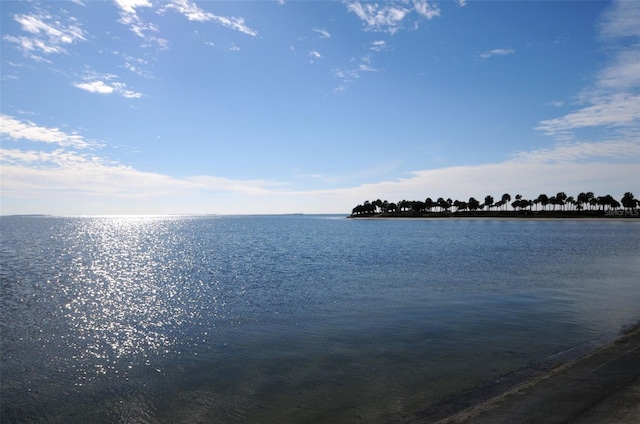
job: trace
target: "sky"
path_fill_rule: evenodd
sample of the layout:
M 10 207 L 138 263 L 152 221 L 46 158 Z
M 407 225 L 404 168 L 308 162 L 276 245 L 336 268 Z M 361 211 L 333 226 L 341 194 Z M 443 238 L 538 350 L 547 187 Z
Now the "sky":
M 564 191 L 569 196 L 588 191 L 620 199 L 628 190 L 640 197 L 640 2 L 636 1 L 317 1 L 194 1 L 190 0 L 40 1 L 1 1 L 0 116 L 0 212 L 4 214 L 102 215 L 107 214 L 218 214 L 349 213 L 356 204 L 380 198 L 392 202 L 442 197 L 463 200 L 521 194 L 525 199 Z

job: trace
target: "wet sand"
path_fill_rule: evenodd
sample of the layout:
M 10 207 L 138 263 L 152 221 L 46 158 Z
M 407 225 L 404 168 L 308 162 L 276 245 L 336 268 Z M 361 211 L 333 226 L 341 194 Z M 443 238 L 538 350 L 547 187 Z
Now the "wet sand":
M 519 371 L 418 413 L 409 423 L 420 423 L 458 424 L 465 423 L 509 423 L 517 424 L 550 423 L 592 424 L 611 423 L 640 423 L 640 328 L 636 327 L 617 339 L 579 358 L 563 363 L 561 358 L 553 358 L 539 366 Z M 584 346 L 579 349 L 589 350 L 589 346 Z

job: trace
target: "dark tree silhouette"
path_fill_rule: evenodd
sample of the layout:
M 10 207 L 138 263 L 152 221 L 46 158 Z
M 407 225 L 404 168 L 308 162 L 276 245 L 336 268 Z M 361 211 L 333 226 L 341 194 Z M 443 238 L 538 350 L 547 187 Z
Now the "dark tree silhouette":
M 427 211 L 431 211 L 431 210 L 435 205 L 434 201 L 429 197 L 425 200 L 425 207 Z
M 636 206 L 637 202 L 637 201 L 634 197 L 633 193 L 629 192 L 626 192 L 622 198 L 621 201 L 622 206 L 626 209 L 632 209 Z
M 583 206 L 581 205 L 588 205 L 589 201 L 589 200 L 586 193 L 584 192 L 580 192 L 582 193 L 579 193 L 576 199 L 577 209 L 579 210 L 583 209 Z
M 592 207 L 597 205 L 597 200 L 593 192 L 588 192 L 585 194 L 586 198 L 586 203 L 588 203 L 591 211 Z
M 564 192 L 560 192 L 555 195 L 556 200 L 556 204 L 560 206 L 564 211 L 564 207 L 567 196 Z
M 511 196 L 506 192 L 499 201 L 494 203 L 492 195 L 487 195 L 482 203 L 473 197 L 469 198 L 468 202 L 439 197 L 435 203 L 429 196 L 425 201 L 408 200 L 404 199 L 397 203 L 390 203 L 386 200 L 378 199 L 374 201 L 367 200 L 353 208 L 352 215 L 356 216 L 365 215 L 373 215 L 377 213 L 387 213 L 411 211 L 417 214 L 429 213 L 437 207 L 435 211 L 443 213 L 451 211 L 455 205 L 455 213 L 467 210 L 473 212 L 486 208 L 489 212 L 493 207 L 502 212 L 502 206 L 506 205 Z M 576 198 L 566 195 L 563 191 L 549 198 L 544 193 L 532 200 L 525 199 L 519 194 L 515 195 L 515 201 L 510 203 L 515 212 L 528 209 L 532 211 L 534 204 L 538 212 L 538 204 L 542 205 L 542 214 L 546 213 L 546 206 L 551 203 L 554 212 L 556 206 L 560 206 L 562 213 L 575 210 L 580 211 L 588 207 L 590 211 L 598 208 L 601 213 L 610 210 L 616 210 L 622 206 L 626 210 L 630 211 L 640 206 L 640 203 L 631 192 L 626 192 L 619 202 L 610 195 L 596 197 L 592 192 L 580 192 Z M 635 212 L 628 215 L 640 215 Z
M 545 209 L 546 211 L 546 207 L 549 203 L 549 199 L 547 195 L 545 194 L 540 194 L 537 199 L 538 199 L 538 201 L 542 206 L 544 211 Z
M 502 196 L 501 201 L 502 205 L 506 205 L 507 203 L 511 201 L 511 197 L 508 193 L 504 193 Z
M 458 200 L 455 200 L 452 205 L 456 207 L 456 212 L 461 211 L 468 209 L 468 205 L 466 202 Z
M 489 212 L 491 208 L 492 207 L 494 202 L 494 198 L 492 196 L 488 195 L 487 195 L 484 200 L 484 205 L 488 208 Z
M 474 211 L 478 210 L 480 207 L 480 202 L 473 197 L 470 197 L 469 201 L 468 202 L 468 206 L 469 210 Z

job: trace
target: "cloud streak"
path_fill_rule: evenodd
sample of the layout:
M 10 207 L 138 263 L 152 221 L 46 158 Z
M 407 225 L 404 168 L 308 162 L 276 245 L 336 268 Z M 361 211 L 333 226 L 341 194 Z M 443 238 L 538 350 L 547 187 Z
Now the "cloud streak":
M 73 200 L 73 213 L 104 213 L 105 205 L 110 205 L 112 212 L 133 213 L 148 211 L 171 213 L 186 212 L 176 205 L 177 199 L 188 199 L 189 211 L 204 213 L 240 213 L 259 201 L 263 213 L 286 213 L 291 211 L 348 213 L 355 204 L 366 199 L 384 198 L 394 201 L 444 195 L 467 200 L 470 196 L 498 195 L 507 192 L 533 197 L 543 192 L 552 194 L 560 190 L 573 194 L 587 190 L 620 196 L 626 191 L 639 190 L 637 159 L 640 155 L 640 142 L 621 139 L 598 143 L 579 142 L 559 145 L 552 148 L 518 153 L 504 162 L 413 171 L 398 179 L 357 185 L 335 189 L 312 190 L 264 180 L 237 180 L 211 175 L 197 175 L 178 178 L 160 173 L 142 171 L 96 155 L 69 150 L 90 148 L 95 144 L 76 133 L 66 133 L 56 128 L 46 128 L 27 121 L 20 121 L 10 116 L 0 115 L 1 134 L 15 141 L 24 140 L 54 144 L 60 147 L 52 151 L 14 148 L 5 148 L 0 151 L 3 173 L 1 183 L 4 198 L 13 201 L 36 199 L 60 203 L 59 211 L 66 211 L 64 203 Z M 216 199 L 224 199 L 213 204 L 208 200 L 215 194 Z
M 480 56 L 483 59 L 487 59 L 496 56 L 504 56 L 511 55 L 515 53 L 515 50 L 513 49 L 498 48 L 487 52 L 481 53 Z
M 638 92 L 640 85 L 640 60 L 638 54 L 638 45 L 640 45 L 640 29 L 636 20 L 640 15 L 640 2 L 618 1 L 613 3 L 602 19 L 599 25 L 599 38 L 604 43 L 606 51 L 611 52 L 613 56 L 611 63 L 596 74 L 595 81 L 578 95 L 579 101 L 586 105 L 561 117 L 541 121 L 536 129 L 547 135 L 563 140 L 573 139 L 575 130 L 592 127 L 606 127 L 636 133 L 640 132 L 640 96 Z
M 134 99 L 142 98 L 143 94 L 127 89 L 126 84 L 118 82 L 107 83 L 107 82 L 100 80 L 93 80 L 89 82 L 75 83 L 74 86 L 82 90 L 92 93 L 108 95 L 115 93 L 125 98 Z
M 67 53 L 67 46 L 86 40 L 86 33 L 80 26 L 75 19 L 61 16 L 54 16 L 42 10 L 39 10 L 32 14 L 19 14 L 14 16 L 14 20 L 19 23 L 22 30 L 28 34 L 19 36 L 5 35 L 3 38 L 7 41 L 17 45 L 20 50 L 27 56 L 35 60 L 45 60 L 39 54 L 47 55 Z
M 163 7 L 160 11 L 171 10 L 175 10 L 191 21 L 202 22 L 206 22 L 210 21 L 215 22 L 223 26 L 254 37 L 258 35 L 257 31 L 250 28 L 246 25 L 243 18 L 219 16 L 203 10 L 194 3 L 187 0 L 172 0 L 171 2 Z
M 138 15 L 138 9 L 148 8 L 152 8 L 153 6 L 151 2 L 147 0 L 114 0 L 120 11 L 120 23 L 128 26 L 132 32 L 133 32 L 141 38 L 147 40 L 156 40 L 160 45 L 165 45 L 166 41 L 153 36 L 148 35 L 148 33 L 158 32 L 158 28 L 154 25 L 149 23 L 145 23 Z
M 354 14 L 363 22 L 365 31 L 386 32 L 390 34 L 394 34 L 404 27 L 403 22 L 407 17 L 414 13 L 420 17 L 429 20 L 441 15 L 438 7 L 429 3 L 424 0 L 415 0 L 412 2 L 390 2 L 382 4 L 354 1 L 345 2 L 348 11 Z
M 331 34 L 327 31 L 323 29 L 313 29 L 313 31 L 319 34 L 320 34 L 320 38 L 331 38 Z
M 28 121 L 21 121 L 4 114 L 0 114 L 0 135 L 7 137 L 14 140 L 23 140 L 53 144 L 63 147 L 71 147 L 77 149 L 84 149 L 101 147 L 101 144 L 87 139 L 75 132 L 70 133 L 66 133 L 57 128 L 50 128 L 36 125 L 35 123 Z
M 640 95 L 636 95 L 625 93 L 619 93 L 608 96 L 590 99 L 591 105 L 578 110 L 558 118 L 541 121 L 536 129 L 541 131 L 547 135 L 554 136 L 561 136 L 571 134 L 572 130 L 589 127 L 606 126 L 615 127 L 630 126 L 634 126 L 640 123 Z

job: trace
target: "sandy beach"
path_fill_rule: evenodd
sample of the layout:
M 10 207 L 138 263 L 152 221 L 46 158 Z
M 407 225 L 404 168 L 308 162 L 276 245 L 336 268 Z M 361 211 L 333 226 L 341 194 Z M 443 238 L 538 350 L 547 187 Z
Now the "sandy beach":
M 510 423 L 514 424 L 543 423 L 599 424 L 606 423 L 640 423 L 640 328 L 636 326 L 615 340 L 574 360 L 558 364 L 553 358 L 544 364 L 514 373 L 475 390 L 463 394 L 440 405 L 421 412 L 411 423 L 459 424 L 464 423 Z

